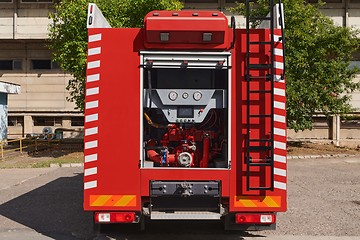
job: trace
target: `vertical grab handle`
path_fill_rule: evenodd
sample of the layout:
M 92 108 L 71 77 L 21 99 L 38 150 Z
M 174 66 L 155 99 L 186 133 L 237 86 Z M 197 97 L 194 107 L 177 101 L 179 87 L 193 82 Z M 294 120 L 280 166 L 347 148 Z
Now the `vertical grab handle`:
M 284 66 L 283 73 L 281 77 L 282 81 L 285 77 L 286 67 L 285 50 L 285 40 L 284 23 L 283 25 L 284 21 L 283 18 L 284 14 L 282 6 L 281 0 L 279 0 L 279 5 L 278 3 L 279 11 L 279 16 L 281 31 L 282 39 L 283 52 Z
M 233 40 L 231 44 L 231 49 L 233 49 L 235 45 L 236 35 L 236 21 L 234 16 L 231 16 L 231 27 L 233 30 Z

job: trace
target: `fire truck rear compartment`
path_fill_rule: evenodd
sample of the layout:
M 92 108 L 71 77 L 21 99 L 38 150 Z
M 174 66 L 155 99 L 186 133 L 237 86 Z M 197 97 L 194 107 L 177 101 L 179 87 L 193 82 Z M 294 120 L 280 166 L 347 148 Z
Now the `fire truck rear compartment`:
M 227 53 L 211 55 L 211 53 L 194 55 L 176 52 L 172 53 L 161 53 L 143 54 L 142 82 L 143 88 L 143 156 L 142 167 L 158 167 L 205 168 L 229 168 L 228 147 L 229 112 L 228 108 L 229 80 L 229 61 L 230 55 Z

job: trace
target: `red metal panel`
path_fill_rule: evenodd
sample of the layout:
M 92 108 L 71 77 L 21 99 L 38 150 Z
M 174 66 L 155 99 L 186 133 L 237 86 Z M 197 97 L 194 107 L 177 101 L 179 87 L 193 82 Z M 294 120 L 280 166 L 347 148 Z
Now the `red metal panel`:
M 145 42 L 145 47 L 151 49 L 229 49 L 232 38 L 232 33 L 228 26 L 228 21 L 225 15 L 218 11 L 200 11 L 196 12 L 192 11 L 152 11 L 144 18 Z M 203 41 L 203 33 L 212 33 L 211 40 L 207 41 Z M 161 33 L 167 33 L 169 39 L 166 41 L 161 41 L 160 36 Z
M 138 52 L 142 45 L 142 33 L 140 29 L 89 29 L 89 49 L 86 90 L 87 89 L 85 117 L 85 145 L 84 210 L 140 210 L 140 173 L 139 169 L 140 137 L 140 72 L 139 68 L 140 60 Z M 109 196 L 126 196 L 112 206 L 108 203 L 103 206 L 90 206 L 90 199 L 95 197 L 101 202 Z M 136 203 L 124 204 L 127 198 L 136 199 Z
M 250 114 L 263 114 L 270 111 L 271 105 L 278 106 L 274 109 L 275 115 L 279 115 L 274 122 L 275 159 L 274 164 L 276 169 L 274 179 L 275 187 L 274 191 L 246 191 L 246 166 L 245 162 L 246 144 L 246 135 L 247 113 L 246 109 L 247 95 L 247 86 L 245 78 L 246 34 L 245 30 L 237 30 L 237 41 L 235 47 L 235 55 L 233 58 L 232 86 L 233 84 L 232 96 L 236 96 L 232 103 L 232 113 L 233 131 L 232 146 L 232 167 L 230 177 L 230 212 L 250 212 L 273 211 L 277 212 L 286 210 L 286 149 L 282 149 L 285 144 L 286 147 L 286 109 L 281 109 L 285 104 L 285 88 L 285 84 L 284 80 L 275 80 L 274 85 L 276 89 L 274 97 L 274 102 L 271 102 L 270 95 L 266 97 L 258 95 L 252 94 L 251 101 L 254 105 L 250 110 Z M 251 50 L 253 58 L 249 59 L 251 64 L 257 64 L 269 62 L 270 56 L 269 57 L 270 49 L 269 45 L 252 45 Z M 252 167 L 253 173 L 250 179 L 253 186 L 265 185 L 270 186 L 270 168 Z M 254 138 L 265 138 L 265 136 L 261 136 L 260 132 L 271 132 L 271 121 L 264 119 L 251 119 L 251 133 Z M 270 37 L 270 30 L 258 29 L 252 29 L 250 37 L 251 41 L 269 41 Z M 271 81 L 263 82 L 257 84 L 252 82 L 253 87 L 260 90 L 271 89 Z M 257 76 L 266 74 L 270 70 L 251 70 L 251 74 Z M 275 74 L 283 73 L 282 69 L 275 69 Z M 276 56 L 275 61 L 283 61 L 282 57 Z M 281 31 L 275 30 L 275 35 L 281 35 Z M 282 49 L 281 43 L 278 43 L 274 46 Z M 265 127 L 265 131 L 260 131 L 259 127 Z

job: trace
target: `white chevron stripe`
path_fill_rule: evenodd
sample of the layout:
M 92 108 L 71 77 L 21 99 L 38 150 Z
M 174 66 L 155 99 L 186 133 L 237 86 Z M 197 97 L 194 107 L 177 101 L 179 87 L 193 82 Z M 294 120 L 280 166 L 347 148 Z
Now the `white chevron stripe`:
M 93 87 L 95 88 L 90 88 L 86 89 L 86 96 L 89 96 L 99 94 L 99 87 Z
M 274 134 L 277 135 L 282 136 L 286 136 L 286 130 L 285 129 L 275 128 L 274 129 Z
M 285 103 L 284 102 L 274 101 L 274 108 L 276 108 L 280 109 L 285 110 Z
M 97 34 L 93 35 L 90 35 L 88 41 L 89 42 L 91 42 L 100 41 L 102 37 L 102 34 Z
M 278 189 L 286 190 L 287 186 L 286 188 L 286 183 L 274 181 L 274 187 Z
M 99 101 L 97 100 L 95 101 L 91 101 L 86 103 L 85 108 L 85 109 L 89 109 L 96 108 L 98 107 Z
M 99 120 L 98 119 L 98 114 L 96 113 L 97 114 L 93 114 L 85 116 L 85 122 L 90 122 Z
M 97 186 L 97 181 L 95 180 L 95 181 L 86 182 L 85 181 L 84 186 L 85 191 L 87 189 L 96 188 Z
M 282 62 L 276 62 L 275 60 L 274 64 L 274 68 L 279 69 L 284 69 L 284 63 Z
M 96 155 L 98 154 L 93 154 L 89 155 L 86 155 L 85 157 L 85 161 L 84 159 L 85 163 L 96 161 L 97 161 L 98 156 Z
M 98 145 L 98 141 L 97 140 L 93 140 L 95 141 L 85 142 L 85 148 L 84 146 L 85 149 L 96 148 Z
M 90 69 L 96 68 L 100 67 L 100 60 L 98 60 L 94 61 L 88 62 L 87 68 Z
M 282 156 L 280 155 L 274 154 L 274 161 L 282 163 L 286 163 L 286 156 Z
M 274 55 L 283 57 L 284 56 L 283 51 L 283 49 L 281 49 L 275 48 L 274 51 Z
M 286 143 L 275 141 L 274 142 L 274 148 L 277 149 L 275 148 L 279 149 L 286 150 Z
M 280 176 L 286 177 L 286 170 L 277 168 L 274 168 L 274 174 Z
M 88 56 L 99 54 L 101 53 L 101 47 L 97 47 L 95 48 L 89 48 L 88 51 Z
M 285 123 L 285 116 L 281 116 L 281 115 L 274 114 L 274 121 L 278 122 Z
M 91 74 L 93 75 L 89 75 L 87 76 L 87 80 L 88 84 L 90 82 L 98 81 L 100 78 L 100 74 Z
M 285 90 L 283 89 L 278 88 L 274 88 L 274 94 L 280 96 L 285 96 Z
M 85 136 L 88 136 L 93 135 L 98 133 L 98 127 L 95 127 L 91 128 L 85 129 Z
M 84 170 L 84 176 L 88 176 L 97 174 L 97 167 L 92 167 L 94 168 L 89 168 Z

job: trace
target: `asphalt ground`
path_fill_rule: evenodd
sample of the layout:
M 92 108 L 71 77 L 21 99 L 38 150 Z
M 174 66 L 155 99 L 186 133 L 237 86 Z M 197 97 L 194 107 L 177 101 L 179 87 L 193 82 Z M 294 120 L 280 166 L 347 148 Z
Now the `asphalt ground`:
M 260 239 L 293 240 L 304 239 L 325 240 L 360 240 L 360 157 L 350 158 L 294 159 L 289 160 L 288 167 L 288 212 L 278 214 L 276 231 L 243 232 L 223 232 L 221 223 L 208 221 L 184 222 L 152 222 L 147 224 L 145 232 L 139 233 L 122 228 L 110 228 L 100 235 L 93 235 L 92 214 L 82 210 L 82 168 L 78 167 L 47 168 L 39 169 L 0 169 L 0 239 L 27 239 L 31 240 L 60 239 L 119 239 L 123 240 L 150 239 L 162 240 L 169 239 L 217 239 L 232 240 L 251 239 L 256 240 Z

